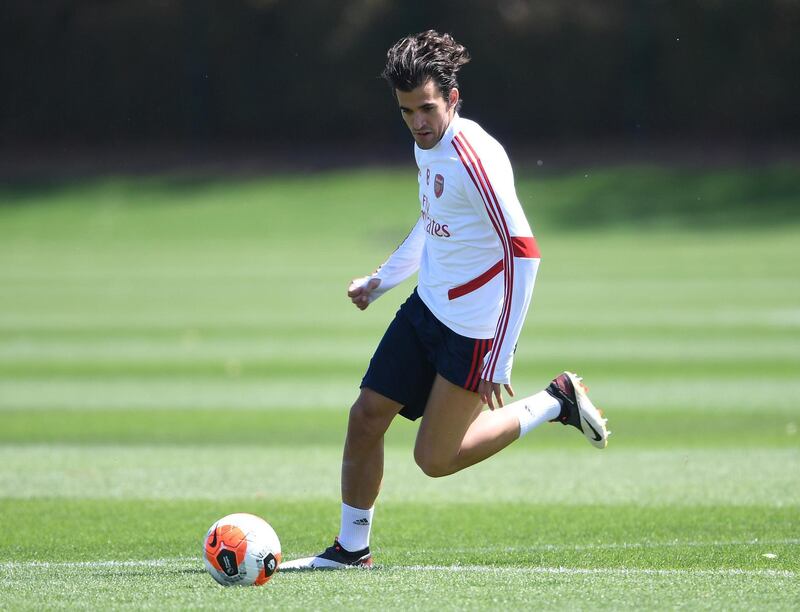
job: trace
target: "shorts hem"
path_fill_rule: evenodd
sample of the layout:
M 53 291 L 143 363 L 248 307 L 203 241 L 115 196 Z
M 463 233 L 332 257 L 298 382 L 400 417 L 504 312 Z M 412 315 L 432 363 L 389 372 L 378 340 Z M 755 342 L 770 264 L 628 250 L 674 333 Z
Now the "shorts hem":
M 445 373 L 437 370 L 437 374 L 441 376 L 446 380 L 451 383 L 463 389 L 471 392 L 475 393 L 477 392 L 470 389 L 465 386 L 465 382 L 459 382 L 455 380 L 451 377 Z
M 393 396 L 392 392 L 385 388 L 368 382 L 362 381 L 359 389 L 368 389 L 383 396 L 384 397 L 393 401 L 400 404 L 401 404 L 404 408 L 406 404 L 403 400 Z

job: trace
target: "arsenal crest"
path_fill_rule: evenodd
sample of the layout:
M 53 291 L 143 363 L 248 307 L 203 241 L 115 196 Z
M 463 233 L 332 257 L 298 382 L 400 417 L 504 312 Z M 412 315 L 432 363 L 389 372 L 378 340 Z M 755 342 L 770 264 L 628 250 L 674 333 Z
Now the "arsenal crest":
M 437 199 L 442 195 L 444 188 L 444 177 L 440 174 L 436 174 L 434 182 L 434 192 Z

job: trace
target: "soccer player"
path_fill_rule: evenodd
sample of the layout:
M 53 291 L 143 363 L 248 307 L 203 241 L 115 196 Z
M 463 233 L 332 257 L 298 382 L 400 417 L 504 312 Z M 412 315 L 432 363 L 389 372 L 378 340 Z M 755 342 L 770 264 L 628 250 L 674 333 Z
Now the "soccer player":
M 546 421 L 555 421 L 578 428 L 595 447 L 604 448 L 607 443 L 606 423 L 588 397 L 579 377 L 567 371 L 555 378 L 546 389 L 504 407 L 502 388 L 512 397 L 511 376 L 514 351 L 530 303 L 540 258 L 539 249 L 515 191 L 512 169 L 503 147 L 476 123 L 459 116 L 460 93 L 455 75 L 470 58 L 465 48 L 448 35 L 431 30 L 402 39 L 389 49 L 383 76 L 393 89 L 402 117 L 414 138 L 421 214 L 405 240 L 374 274 L 351 282 L 347 295 L 360 310 L 418 270 L 418 286 L 398 311 L 375 352 L 361 384 L 361 392 L 350 411 L 341 472 L 342 511 L 340 532 L 333 545 L 317 556 L 284 563 L 283 569 L 372 567 L 369 541 L 374 507 L 383 475 L 383 438 L 397 413 L 413 421 L 422 417 L 414 449 L 414 460 L 428 477 L 447 476 L 486 459 Z

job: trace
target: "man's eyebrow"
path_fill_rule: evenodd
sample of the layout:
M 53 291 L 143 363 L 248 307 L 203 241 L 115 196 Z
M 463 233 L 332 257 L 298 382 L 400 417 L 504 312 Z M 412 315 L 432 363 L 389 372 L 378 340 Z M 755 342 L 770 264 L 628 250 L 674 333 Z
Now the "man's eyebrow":
M 424 109 L 436 106 L 434 102 L 426 102 L 421 104 L 416 108 Z M 412 110 L 412 109 L 406 106 L 400 105 L 399 104 L 399 108 L 402 110 Z

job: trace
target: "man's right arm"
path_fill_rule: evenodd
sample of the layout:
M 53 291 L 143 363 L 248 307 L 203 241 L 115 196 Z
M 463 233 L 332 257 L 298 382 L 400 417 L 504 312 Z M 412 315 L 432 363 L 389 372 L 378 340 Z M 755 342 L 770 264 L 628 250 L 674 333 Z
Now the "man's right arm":
M 372 302 L 389 290 L 402 282 L 418 270 L 425 242 L 425 231 L 421 216 L 411 231 L 403 241 L 384 263 L 372 275 L 353 280 L 348 289 L 348 295 L 356 306 L 363 310 Z

